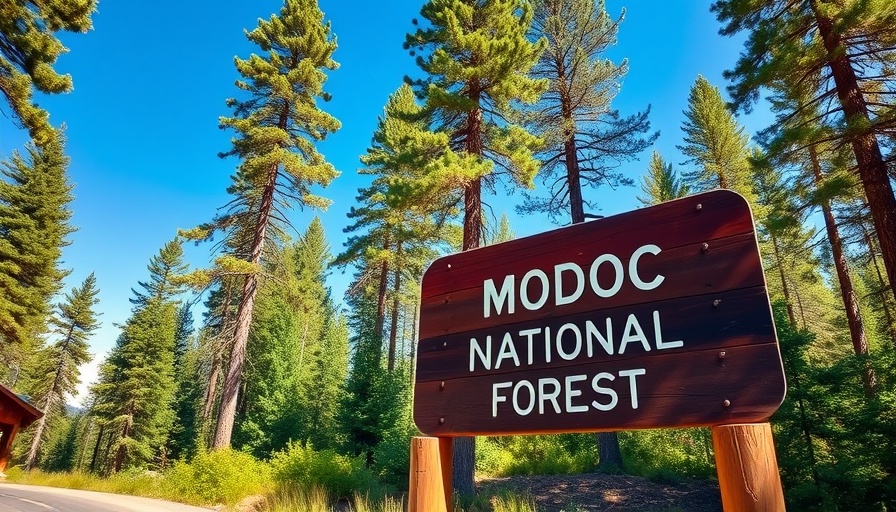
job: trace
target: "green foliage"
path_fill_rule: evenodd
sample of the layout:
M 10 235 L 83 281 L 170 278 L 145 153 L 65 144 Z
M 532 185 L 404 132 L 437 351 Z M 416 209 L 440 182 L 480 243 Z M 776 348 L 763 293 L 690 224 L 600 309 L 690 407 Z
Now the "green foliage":
M 19 365 L 18 348 L 33 342 L 45 331 L 52 297 L 60 290 L 66 272 L 59 267 L 62 249 L 68 243 L 65 239 L 73 230 L 69 224 L 71 213 L 67 205 L 73 200 L 66 173 L 69 160 L 64 153 L 65 140 L 62 134 L 54 131 L 42 147 L 30 143 L 26 148 L 27 156 L 14 151 L 9 159 L 0 163 L 0 171 L 5 179 L 0 179 L 0 346 L 3 354 L 0 359 L 4 366 Z
M 477 470 L 495 476 L 568 474 L 589 472 L 596 470 L 597 446 L 593 435 L 585 434 L 563 434 L 561 435 L 542 435 L 495 437 L 482 438 L 477 445 Z
M 33 355 L 28 368 L 29 378 L 28 389 L 36 404 L 45 414 L 37 421 L 37 427 L 25 466 L 30 469 L 38 460 L 39 449 L 42 442 L 49 433 L 46 427 L 58 416 L 63 415 L 67 397 L 74 394 L 80 382 L 80 367 L 90 361 L 91 357 L 88 351 L 87 339 L 99 326 L 94 308 L 98 302 L 95 276 L 91 273 L 84 281 L 80 287 L 74 288 L 65 297 L 65 302 L 59 305 L 57 314 L 51 319 L 54 329 L 53 333 L 57 341 L 41 348 Z
M 60 75 L 53 68 L 57 58 L 69 50 L 54 36 L 57 31 L 86 32 L 92 28 L 91 16 L 96 7 L 96 0 L 44 0 L 5 2 L 0 9 L 0 90 L 10 106 L 13 121 L 27 129 L 34 142 L 40 146 L 52 142 L 55 136 L 48 114 L 33 102 L 33 89 L 45 93 L 62 93 L 72 91 L 72 81 L 70 75 Z
M 180 496 L 179 501 L 207 505 L 222 503 L 233 506 L 244 497 L 263 493 L 271 489 L 272 471 L 269 465 L 256 459 L 249 454 L 229 449 L 221 449 L 209 452 L 201 452 L 189 462 L 177 461 L 164 476 L 163 488 L 169 496 Z
M 322 487 L 335 497 L 349 497 L 358 492 L 365 494 L 377 488 L 377 482 L 362 458 L 353 458 L 338 454 L 332 450 L 315 451 L 311 446 L 304 447 L 298 443 L 290 443 L 285 450 L 273 454 L 271 461 L 275 481 L 279 483 L 294 483 L 306 488 Z
M 641 186 L 644 196 L 636 197 L 643 205 L 647 206 L 687 196 L 690 192 L 688 185 L 681 183 L 671 163 L 666 164 L 658 152 L 654 150 L 647 174 L 643 177 Z
M 699 76 L 690 90 L 688 101 L 688 108 L 685 112 L 686 120 L 681 127 L 685 134 L 684 144 L 676 147 L 688 158 L 687 163 L 695 164 L 695 169 L 684 174 L 685 181 L 692 190 L 701 191 L 717 188 L 731 189 L 743 195 L 751 204 L 755 204 L 750 178 L 749 150 L 748 148 L 749 138 L 738 123 L 722 98 L 718 88 L 712 85 L 703 76 Z
M 518 208 L 522 212 L 547 212 L 555 221 L 568 211 L 573 223 L 584 222 L 584 204 L 596 209 L 598 204 L 591 198 L 583 197 L 582 189 L 586 187 L 596 189 L 602 185 L 613 187 L 632 184 L 632 180 L 617 170 L 622 163 L 632 160 L 658 138 L 658 133 L 650 135 L 649 110 L 626 117 L 610 106 L 620 90 L 629 66 L 626 59 L 617 65 L 606 57 L 607 50 L 617 43 L 618 28 L 625 14 L 625 9 L 615 21 L 607 14 L 604 0 L 534 0 L 534 18 L 530 38 L 543 40 L 547 45 L 530 74 L 549 83 L 547 90 L 538 102 L 526 109 L 526 124 L 545 141 L 538 154 L 542 164 L 540 171 L 548 197 L 527 194 L 524 204 Z
M 627 470 L 632 474 L 643 476 L 652 480 L 667 483 L 683 478 L 710 478 L 716 473 L 710 433 L 707 428 L 689 428 L 687 429 L 659 429 L 624 432 L 620 434 L 620 444 L 627 463 Z

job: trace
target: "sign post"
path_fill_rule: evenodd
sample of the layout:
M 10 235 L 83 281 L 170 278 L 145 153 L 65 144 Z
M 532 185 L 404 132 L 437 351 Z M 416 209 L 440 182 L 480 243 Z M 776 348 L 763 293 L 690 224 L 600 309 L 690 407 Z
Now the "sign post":
M 735 192 L 718 190 L 599 220 L 440 258 L 423 275 L 413 418 L 421 432 L 437 437 L 605 431 L 765 422 L 783 401 L 786 386 L 751 213 L 747 202 Z

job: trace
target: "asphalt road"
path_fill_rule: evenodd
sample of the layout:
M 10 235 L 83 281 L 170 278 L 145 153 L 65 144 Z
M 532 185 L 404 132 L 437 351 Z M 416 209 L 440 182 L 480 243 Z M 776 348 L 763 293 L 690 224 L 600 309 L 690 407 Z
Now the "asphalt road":
M 2 482 L 0 486 L 0 511 L 5 512 L 210 512 L 210 509 L 140 497 L 67 489 L 6 483 Z

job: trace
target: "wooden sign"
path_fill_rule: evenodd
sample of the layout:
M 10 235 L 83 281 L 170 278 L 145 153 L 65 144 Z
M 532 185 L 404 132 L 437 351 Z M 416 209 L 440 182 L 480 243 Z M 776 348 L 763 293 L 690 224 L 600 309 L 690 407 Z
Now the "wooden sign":
M 765 421 L 782 403 L 786 386 L 750 209 L 745 200 L 733 191 L 718 190 L 595 221 L 440 258 L 431 265 L 423 276 L 414 406 L 415 421 L 421 432 L 438 436 L 573 432 L 710 425 Z

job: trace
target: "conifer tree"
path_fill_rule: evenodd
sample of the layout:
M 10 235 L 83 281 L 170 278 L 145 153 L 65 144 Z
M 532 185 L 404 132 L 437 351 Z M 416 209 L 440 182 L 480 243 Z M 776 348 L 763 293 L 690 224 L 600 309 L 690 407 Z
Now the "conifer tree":
M 755 204 L 755 197 L 751 188 L 749 156 L 749 138 L 729 110 L 717 88 L 709 83 L 704 77 L 699 76 L 690 90 L 688 101 L 688 109 L 684 112 L 686 119 L 682 126 L 685 136 L 683 145 L 677 146 L 688 159 L 686 163 L 695 164 L 695 169 L 684 174 L 684 178 L 689 187 L 698 192 L 718 188 L 730 189 L 743 195 L 751 204 Z
M 245 35 L 265 52 L 265 57 L 253 54 L 246 60 L 235 58 L 236 67 L 242 78 L 236 84 L 248 97 L 244 99 L 232 98 L 226 103 L 233 108 L 233 117 L 221 117 L 221 127 L 236 131 L 232 149 L 221 156 L 237 156 L 241 161 L 229 191 L 234 196 L 225 213 L 209 224 L 188 232 L 193 238 L 206 239 L 216 230 L 223 230 L 233 252 L 217 260 L 217 271 L 200 273 L 193 278 L 204 286 L 211 275 L 240 274 L 244 276 L 213 446 L 221 449 L 230 445 L 259 278 L 266 243 L 281 238 L 288 223 L 286 209 L 296 203 L 302 207 L 327 208 L 329 201 L 313 193 L 312 186 L 327 185 L 339 174 L 315 148 L 315 143 L 340 127 L 336 119 L 318 108 L 317 99 L 327 101 L 331 96 L 322 89 L 327 77 L 325 70 L 336 70 L 337 64 L 331 57 L 336 47 L 329 23 L 325 24 L 316 0 L 286 0 L 278 15 L 272 15 L 269 20 L 259 20 L 258 27 Z
M 116 472 L 128 466 L 138 466 L 152 460 L 164 450 L 174 418 L 173 408 L 176 389 L 174 370 L 174 358 L 178 325 L 178 307 L 176 296 L 181 290 L 171 284 L 175 269 L 184 269 L 182 248 L 176 239 L 166 244 L 152 259 L 148 267 L 151 275 L 148 281 L 141 283 L 143 290 L 134 294 L 132 315 L 122 327 L 122 331 L 107 360 L 100 366 L 98 383 L 93 386 L 94 402 L 91 413 L 101 418 L 105 436 L 98 436 L 97 445 L 104 442 L 110 457 L 102 462 L 107 469 Z
M 646 206 L 652 205 L 686 196 L 690 193 L 689 187 L 681 182 L 673 168 L 671 163 L 666 164 L 662 157 L 658 152 L 654 150 L 647 173 L 642 179 L 641 189 L 645 196 L 638 196 L 637 199 Z
M 88 350 L 87 339 L 99 326 L 94 308 L 98 302 L 95 276 L 92 272 L 80 286 L 72 289 L 65 297 L 65 301 L 58 306 L 58 311 L 51 320 L 53 327 L 53 335 L 58 338 L 54 343 L 43 348 L 35 354 L 34 382 L 30 385 L 30 393 L 35 403 L 44 413 L 37 423 L 30 449 L 24 466 L 28 471 L 37 464 L 39 451 L 48 431 L 47 427 L 64 412 L 67 395 L 74 394 L 80 382 L 80 366 L 91 360 Z
M 406 47 L 418 52 L 417 63 L 428 76 L 415 82 L 434 114 L 436 128 L 451 135 L 451 147 L 462 160 L 444 171 L 446 180 L 461 184 L 464 195 L 464 250 L 477 247 L 482 243 L 481 194 L 483 179 L 491 186 L 497 173 L 508 173 L 519 186 L 530 187 L 539 166 L 533 155 L 542 142 L 522 127 L 506 122 L 516 114 L 514 103 L 534 103 L 548 85 L 543 81 L 531 79 L 528 74 L 544 47 L 544 42 L 532 43 L 526 39 L 534 15 L 530 3 L 524 0 L 452 0 L 427 2 L 420 14 L 431 25 L 407 36 Z
M 11 118 L 29 131 L 32 140 L 40 147 L 56 138 L 47 113 L 32 101 L 33 88 L 42 93 L 64 93 L 72 90 L 72 78 L 68 75 L 60 75 L 53 68 L 57 58 L 67 50 L 54 34 L 59 31 L 86 32 L 92 28 L 90 17 L 96 7 L 96 0 L 23 0 L 7 2 L 0 8 L 0 89 L 11 110 Z
M 721 34 L 731 35 L 744 31 L 749 33 L 744 50 L 734 69 L 725 75 L 734 82 L 729 88 L 734 104 L 747 111 L 758 101 L 760 88 L 782 81 L 793 83 L 809 80 L 816 85 L 802 107 L 819 109 L 817 116 L 803 116 L 831 131 L 815 131 L 814 141 L 851 147 L 855 160 L 854 170 L 864 191 L 879 239 L 883 262 L 890 283 L 896 282 L 896 198 L 880 142 L 892 130 L 894 110 L 892 100 L 896 50 L 896 4 L 885 0 L 835 2 L 818 0 L 795 3 L 782 0 L 755 2 L 751 0 L 718 0 L 711 6 L 723 26 Z
M 431 0 L 421 8 L 421 16 L 430 24 L 407 36 L 406 47 L 421 52 L 416 61 L 428 77 L 416 83 L 435 116 L 437 130 L 451 134 L 451 147 L 459 157 L 458 163 L 440 173 L 449 182 L 458 183 L 464 194 L 463 250 L 477 248 L 482 242 L 482 183 L 491 186 L 499 172 L 509 174 L 517 185 L 530 188 L 539 166 L 533 155 L 542 142 L 522 127 L 507 122 L 515 113 L 514 104 L 535 102 L 548 84 L 527 76 L 545 46 L 543 42 L 532 43 L 527 38 L 533 15 L 531 4 L 525 0 Z M 454 445 L 454 487 L 462 496 L 474 493 L 473 480 L 475 451 L 473 438 L 456 438 Z
M 539 102 L 528 109 L 528 123 L 546 143 L 539 155 L 542 161 L 541 175 L 550 195 L 546 198 L 528 195 L 521 210 L 526 212 L 541 211 L 556 219 L 568 210 L 573 223 L 585 222 L 584 205 L 595 207 L 594 201 L 584 198 L 583 187 L 615 186 L 632 183 L 631 179 L 622 175 L 617 169 L 621 163 L 634 159 L 657 138 L 658 133 L 646 136 L 650 126 L 648 119 L 649 109 L 624 118 L 612 105 L 629 67 L 626 59 L 617 65 L 605 56 L 608 48 L 616 44 L 618 28 L 624 17 L 624 10 L 615 21 L 607 14 L 604 0 L 536 0 L 534 6 L 533 39 L 545 38 L 547 46 L 531 73 L 533 77 L 545 79 L 550 86 Z
M 0 344 L 5 364 L 14 364 L 16 346 L 35 341 L 37 335 L 44 331 L 52 297 L 60 290 L 66 272 L 59 267 L 62 248 L 69 243 L 65 239 L 73 230 L 68 223 L 71 215 L 68 205 L 72 199 L 71 188 L 66 175 L 68 159 L 64 154 L 64 137 L 55 131 L 54 136 L 42 148 L 32 144 L 27 147 L 27 156 L 15 152 L 9 160 L 1 164 L 0 171 L 8 180 L 0 179 Z
M 168 443 L 166 447 L 167 457 L 173 460 L 194 455 L 199 445 L 199 410 L 202 387 L 199 372 L 198 349 L 194 335 L 193 320 L 190 304 L 185 303 L 178 308 L 175 338 L 173 369 L 177 388 L 174 400 L 175 421 L 170 431 Z

